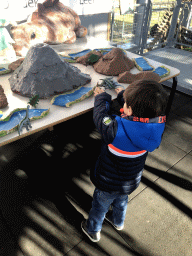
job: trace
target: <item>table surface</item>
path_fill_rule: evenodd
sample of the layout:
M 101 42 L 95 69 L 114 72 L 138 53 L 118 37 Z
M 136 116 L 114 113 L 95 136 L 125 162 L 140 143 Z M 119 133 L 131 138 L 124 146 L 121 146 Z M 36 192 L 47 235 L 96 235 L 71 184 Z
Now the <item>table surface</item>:
M 94 95 L 88 98 L 67 108 L 54 105 L 51 104 L 51 98 L 47 99 L 41 99 L 36 107 L 39 109 L 50 109 L 49 114 L 45 117 L 41 119 L 37 120 L 31 122 L 32 127 L 28 132 L 24 127 L 21 134 L 19 137 L 18 132 L 14 132 L 5 136 L 0 138 L 0 146 L 7 144 L 11 142 L 32 134 L 47 128 L 51 128 L 55 125 L 68 120 L 84 113 L 92 109 L 94 105 Z M 26 108 L 29 98 L 21 96 L 16 94 L 11 91 L 10 86 L 8 79 L 11 75 L 10 74 L 0 76 L 0 83 L 4 89 L 8 102 L 8 106 L 2 110 L 4 118 L 10 114 L 10 112 L 17 108 Z M 73 65 L 77 67 L 84 73 L 90 74 L 92 79 L 90 83 L 85 86 L 89 87 L 94 87 L 100 79 L 106 78 L 107 76 L 95 72 L 92 66 L 85 66 L 81 64 L 74 63 Z M 160 82 L 170 79 L 179 75 L 180 71 L 177 69 L 161 63 L 151 60 L 148 62 L 156 68 L 163 65 L 169 68 L 170 72 L 169 76 L 163 78 Z M 106 90 L 112 97 L 114 100 L 117 96 L 114 90 Z M 130 58 L 135 58 L 140 56 L 130 52 L 127 52 L 127 56 Z M 77 47 L 63 52 L 67 55 L 68 53 L 78 51 Z M 134 74 L 138 73 L 140 71 L 135 67 L 129 71 Z M 129 84 L 121 84 L 126 88 Z M 117 76 L 113 78 L 117 82 Z M 83 49 L 88 49 L 87 45 Z M 80 52 L 83 48 L 79 47 Z
M 185 93 L 192 96 L 192 81 L 191 77 L 192 63 L 192 52 L 187 51 L 180 49 L 179 49 L 172 47 L 163 47 L 165 48 L 156 49 L 152 51 L 145 53 L 145 57 L 149 59 L 163 63 L 165 63 L 170 66 L 174 67 L 180 70 L 180 74 L 178 78 L 178 83 L 177 90 Z

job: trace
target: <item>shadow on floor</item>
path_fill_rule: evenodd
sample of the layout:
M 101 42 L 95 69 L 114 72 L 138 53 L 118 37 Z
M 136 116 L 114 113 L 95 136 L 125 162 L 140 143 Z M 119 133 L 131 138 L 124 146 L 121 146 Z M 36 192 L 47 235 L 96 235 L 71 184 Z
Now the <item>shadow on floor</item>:
M 88 213 L 91 207 L 92 197 L 73 182 L 73 178 L 82 179 L 82 174 L 87 177 L 90 170 L 94 165 L 100 151 L 100 138 L 92 121 L 92 111 L 84 115 L 68 121 L 55 127 L 53 132 L 46 131 L 34 140 L 22 139 L 22 143 L 26 147 L 21 151 L 16 149 L 11 153 L 14 155 L 10 161 L 0 160 L 1 164 L 1 201 L 0 205 L 3 218 L 7 225 L 16 242 L 22 250 L 23 254 L 27 256 L 52 255 L 58 256 L 67 254 L 72 250 L 76 251 L 78 255 L 91 255 L 85 251 L 80 251 L 77 246 L 83 239 L 91 250 L 99 252 L 99 255 L 109 255 L 105 249 L 98 244 L 92 244 L 82 233 L 80 224 L 84 217 L 67 199 L 66 194 L 71 196 L 84 211 Z M 142 182 L 153 189 L 189 216 L 192 217 L 192 211 L 176 198 L 156 184 L 143 177 Z M 146 166 L 146 170 L 164 179 L 190 191 L 192 187 L 189 181 L 166 172 Z M 109 234 L 107 234 L 112 241 L 117 244 L 131 255 L 145 255 L 152 256 L 148 250 L 142 247 L 142 254 L 139 254 L 129 247 L 117 240 Z M 126 237 L 126 242 L 137 251 L 137 241 L 133 241 L 126 231 L 123 236 Z M 3 148 L 8 152 L 10 148 L 14 148 L 17 142 Z
M 3 163 L 1 167 L 1 174 L 4 175 L 4 185 L 1 191 L 1 210 L 4 220 L 15 240 L 21 249 L 24 255 L 30 256 L 47 255 L 63 255 L 67 253 L 83 239 L 86 239 L 82 233 L 80 224 L 84 217 L 68 200 L 65 195 L 66 192 L 72 196 L 79 204 L 82 209 L 87 212 L 91 209 L 92 197 L 86 193 L 72 181 L 74 177 L 81 179 L 81 174 L 87 175 L 87 170 L 93 166 L 97 158 L 100 147 L 100 139 L 95 131 L 94 124 L 91 124 L 87 114 L 84 121 L 90 126 L 82 125 L 77 122 L 72 122 L 69 126 L 57 126 L 52 133 L 46 132 L 32 144 L 23 152 L 14 157 L 11 161 Z M 92 247 L 101 255 L 109 255 L 105 249 L 86 240 L 90 247 Z M 74 133 L 69 129 L 71 126 L 75 129 Z M 83 255 L 89 255 L 89 253 L 84 252 Z

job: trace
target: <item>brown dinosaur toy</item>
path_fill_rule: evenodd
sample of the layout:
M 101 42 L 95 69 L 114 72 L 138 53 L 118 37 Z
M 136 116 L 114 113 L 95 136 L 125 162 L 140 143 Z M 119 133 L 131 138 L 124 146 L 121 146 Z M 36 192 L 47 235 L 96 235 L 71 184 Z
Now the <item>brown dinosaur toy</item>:
M 25 56 L 30 47 L 35 44 L 40 43 L 56 44 L 61 43 L 73 43 L 76 41 L 76 37 L 84 37 L 87 33 L 87 29 L 81 25 L 80 17 L 70 8 L 64 5 L 57 0 L 45 0 L 42 5 L 39 2 L 37 10 L 33 12 L 31 16 L 28 18 L 27 22 L 11 28 L 11 33 L 15 42 L 13 45 L 15 51 L 17 55 L 21 56 Z

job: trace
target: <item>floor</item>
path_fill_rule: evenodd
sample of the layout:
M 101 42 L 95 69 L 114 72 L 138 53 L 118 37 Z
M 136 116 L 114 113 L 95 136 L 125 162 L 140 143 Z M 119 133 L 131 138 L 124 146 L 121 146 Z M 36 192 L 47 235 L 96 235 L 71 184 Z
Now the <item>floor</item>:
M 180 70 L 180 74 L 177 78 L 178 80 L 178 84 L 177 88 L 179 91 L 192 96 L 192 81 L 191 77 L 192 61 L 192 52 L 187 51 L 185 50 L 179 49 L 172 47 L 164 47 L 166 48 L 155 49 L 157 50 L 150 51 L 144 54 L 145 57 L 161 63 L 163 63 Z M 167 81 L 164 83 L 168 86 L 172 86 L 172 79 L 171 79 Z
M 124 231 L 117 231 L 105 221 L 99 243 L 92 243 L 82 232 L 80 226 L 81 221 L 86 218 L 91 206 L 94 187 L 91 183 L 89 178 L 90 168 L 94 165 L 100 150 L 100 137 L 94 126 L 92 119 L 92 111 L 74 119 L 55 126 L 53 131 L 46 130 L 7 145 L 0 148 L 0 191 L 1 195 L 0 206 L 0 256 L 77 256 L 81 255 L 94 256 L 124 256 L 135 255 L 158 256 L 192 256 L 192 250 L 192 122 L 192 101 L 191 97 L 180 93 L 176 93 L 161 145 L 158 149 L 150 153 L 146 162 L 144 174 L 139 188 L 130 195 Z

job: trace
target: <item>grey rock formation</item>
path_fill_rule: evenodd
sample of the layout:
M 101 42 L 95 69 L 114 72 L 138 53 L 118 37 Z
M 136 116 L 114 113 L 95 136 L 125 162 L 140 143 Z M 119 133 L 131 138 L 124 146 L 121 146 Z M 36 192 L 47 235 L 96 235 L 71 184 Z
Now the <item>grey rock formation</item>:
M 32 47 L 31 47 L 27 54 L 27 55 L 22 64 L 17 68 L 9 79 L 10 85 L 12 91 L 26 97 L 31 97 L 38 94 L 40 98 L 47 98 L 56 94 L 66 92 L 72 90 L 88 83 L 91 81 L 90 75 L 82 73 L 79 69 L 64 61 L 49 45 L 45 44 L 38 44 Z

